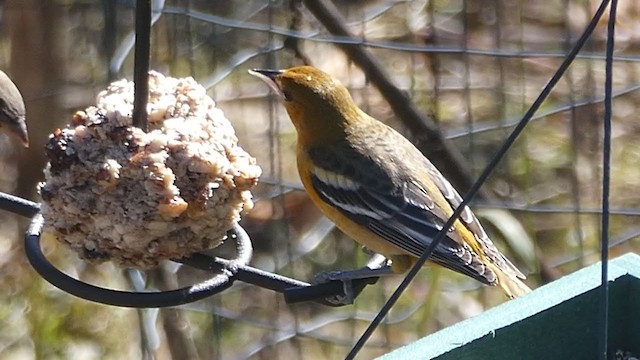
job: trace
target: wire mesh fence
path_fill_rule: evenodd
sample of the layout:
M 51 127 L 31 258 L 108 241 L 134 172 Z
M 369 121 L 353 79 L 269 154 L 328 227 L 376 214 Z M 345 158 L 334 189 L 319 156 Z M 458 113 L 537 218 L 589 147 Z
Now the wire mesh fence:
M 364 111 L 396 128 L 415 142 L 464 195 L 584 31 L 600 3 L 593 1 L 372 1 L 368 2 L 244 1 L 152 1 L 151 68 L 177 77 L 192 76 L 204 86 L 235 127 L 239 141 L 264 170 L 253 210 L 241 221 L 254 243 L 253 267 L 310 282 L 319 271 L 357 268 L 366 262 L 367 255 L 320 214 L 303 192 L 295 169 L 295 131 L 275 98 L 245 71 L 252 68 L 282 68 L 309 63 L 341 79 Z M 132 310 L 94 305 L 55 290 L 41 281 L 28 268 L 18 240 L 24 224 L 3 211 L 0 234 L 3 244 L 2 278 L 4 313 L 0 321 L 8 331 L 0 339 L 0 351 L 8 356 L 24 353 L 45 357 L 85 354 L 96 357 L 134 357 L 238 359 L 253 358 L 343 358 L 403 277 L 385 278 L 365 289 L 352 306 L 333 308 L 314 303 L 286 304 L 280 293 L 240 283 L 213 297 L 171 310 Z M 600 260 L 603 126 L 606 30 L 608 17 L 604 14 L 589 41 L 471 204 L 497 245 L 527 273 L 529 286 L 536 287 Z M 134 2 L 126 1 L 32 3 L 8 0 L 2 4 L 1 60 L 25 96 L 32 146 L 27 153 L 18 153 L 3 141 L 0 189 L 36 200 L 35 190 L 45 164 L 41 145 L 52 130 L 69 122 L 72 113 L 89 105 L 110 80 L 133 76 Z M 613 70 L 613 117 L 610 226 L 611 257 L 639 250 L 637 219 L 639 212 L 636 137 L 639 32 L 636 26 L 640 4 L 631 1 L 619 3 Z M 362 359 L 377 356 L 506 301 L 500 292 L 439 268 L 427 266 L 419 274 L 360 353 Z M 109 264 L 89 267 L 45 235 L 43 246 L 54 263 L 77 278 L 109 287 L 141 289 L 164 289 L 193 283 L 209 275 L 199 270 L 168 264 L 148 273 L 124 272 Z M 229 255 L 223 247 L 215 255 Z

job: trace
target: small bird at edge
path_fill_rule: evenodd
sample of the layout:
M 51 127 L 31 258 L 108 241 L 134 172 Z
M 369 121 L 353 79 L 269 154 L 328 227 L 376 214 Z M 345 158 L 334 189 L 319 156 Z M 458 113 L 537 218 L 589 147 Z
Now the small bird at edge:
M 0 71 L 0 130 L 4 127 L 12 134 L 19 138 L 25 147 L 29 147 L 29 142 L 25 118 L 26 116 L 24 101 L 17 87 L 12 81 L 4 72 Z
M 391 260 L 393 273 L 406 272 L 423 253 L 463 199 L 426 157 L 408 140 L 398 132 L 362 111 L 355 103 L 346 88 L 337 80 L 320 70 L 310 66 L 300 66 L 282 70 L 251 70 L 250 73 L 262 79 L 279 95 L 297 132 L 297 162 L 300 178 L 312 201 L 339 229 L 359 243 Z M 467 206 L 428 260 L 489 285 L 499 285 L 510 299 L 532 291 L 520 280 L 526 278 L 494 245 L 471 210 Z

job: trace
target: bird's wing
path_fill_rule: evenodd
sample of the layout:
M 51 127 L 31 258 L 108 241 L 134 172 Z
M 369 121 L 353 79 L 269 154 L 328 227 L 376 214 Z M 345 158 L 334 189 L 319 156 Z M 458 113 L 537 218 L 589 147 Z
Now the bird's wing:
M 497 248 L 485 232 L 480 223 L 469 207 L 465 206 L 460 218 L 464 225 L 469 229 L 476 239 L 482 251 L 498 268 L 519 278 L 526 278 Z M 462 198 L 459 194 L 433 164 L 424 158 L 424 164 L 427 170 L 426 172 L 430 182 L 434 184 L 440 191 L 454 210 L 462 203 Z M 425 192 L 423 188 L 421 192 Z
M 397 176 L 382 163 L 362 152 L 337 146 L 331 149 L 323 148 L 311 149 L 307 152 L 316 166 L 310 171 L 312 185 L 322 200 L 339 210 L 342 214 L 395 246 L 403 252 L 417 257 L 421 256 L 446 221 L 427 192 L 414 182 L 394 180 L 391 176 Z M 496 280 L 495 274 L 484 263 L 468 244 L 453 239 L 451 229 L 448 235 L 438 246 L 431 256 L 432 261 L 485 283 L 494 284 Z

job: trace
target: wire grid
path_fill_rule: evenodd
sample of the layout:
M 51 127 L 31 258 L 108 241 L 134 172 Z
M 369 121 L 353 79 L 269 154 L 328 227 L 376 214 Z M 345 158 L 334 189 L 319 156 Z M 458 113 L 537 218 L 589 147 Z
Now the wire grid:
M 358 42 L 381 64 L 394 84 L 408 95 L 423 114 L 433 114 L 442 133 L 466 159 L 474 179 L 546 82 L 591 17 L 598 2 L 573 1 L 521 2 L 384 1 L 335 3 L 355 38 L 336 37 L 299 1 L 245 1 L 241 6 L 222 1 L 155 1 L 151 67 L 176 76 L 192 76 L 210 89 L 210 94 L 230 118 L 245 149 L 256 156 L 264 172 L 263 184 L 255 194 L 259 200 L 253 212 L 244 217 L 243 225 L 250 231 L 256 250 L 253 266 L 309 281 L 319 271 L 352 268 L 362 265 L 367 257 L 316 211 L 299 187 L 293 154 L 294 132 L 283 110 L 264 85 L 246 75 L 247 68 L 282 68 L 308 62 L 343 80 L 364 110 L 415 139 L 421 137 L 391 111 L 387 103 L 352 60 L 336 47 L 338 43 Z M 473 206 L 496 243 L 528 274 L 533 288 L 599 260 L 602 142 L 602 111 L 606 25 L 603 21 L 578 59 L 496 171 Z M 179 337 L 194 347 L 179 354 L 168 325 L 174 319 L 167 313 L 140 315 L 144 354 L 172 351 L 174 357 L 195 352 L 204 358 L 236 359 L 284 357 L 306 359 L 343 357 L 399 282 L 400 278 L 384 280 L 365 291 L 353 306 L 335 309 L 313 304 L 286 305 L 280 295 L 240 284 L 221 295 L 184 307 L 178 319 L 188 326 Z M 614 69 L 614 131 L 610 238 L 612 256 L 639 249 L 637 219 L 639 203 L 635 171 L 640 151 L 635 148 L 638 76 L 638 32 L 632 27 L 640 12 L 637 2 L 623 2 L 620 11 Z M 423 270 L 360 354 L 363 359 L 376 356 L 480 312 L 505 300 L 497 289 L 486 288 L 450 272 L 430 267 Z M 132 4 L 104 1 L 102 5 L 81 2 L 65 4 L 66 27 L 75 26 L 66 47 L 68 62 L 60 67 L 69 79 L 58 100 L 76 86 L 88 86 L 132 75 Z M 109 267 L 89 270 L 63 255 L 66 265 L 86 277 L 102 279 L 116 271 Z M 191 283 L 199 274 L 184 268 L 165 270 L 180 283 Z M 94 94 L 88 93 L 60 103 L 71 111 L 91 103 Z M 93 339 L 107 351 L 118 352 L 117 348 Z M 440 165 L 440 170 L 449 177 L 449 169 Z M 62 297 L 55 300 L 64 303 L 74 300 Z M 158 316 L 163 327 L 153 325 Z

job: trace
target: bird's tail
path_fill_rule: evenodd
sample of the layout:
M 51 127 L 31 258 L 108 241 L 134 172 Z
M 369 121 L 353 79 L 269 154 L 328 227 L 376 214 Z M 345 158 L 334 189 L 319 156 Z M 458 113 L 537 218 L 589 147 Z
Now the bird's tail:
M 532 291 L 525 283 L 514 274 L 509 274 L 494 265 L 490 265 L 490 267 L 495 273 L 497 277 L 498 284 L 503 290 L 507 296 L 511 299 L 522 296 Z

